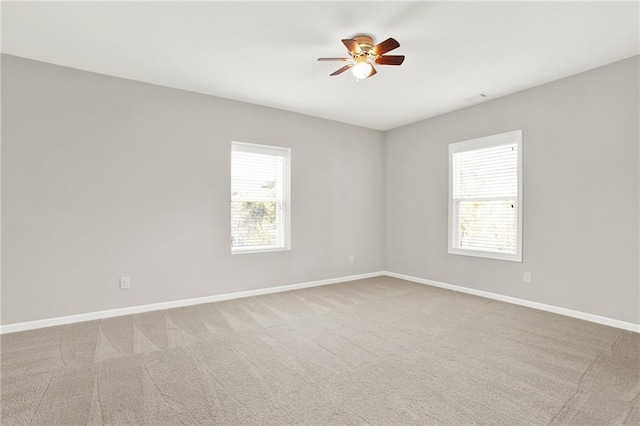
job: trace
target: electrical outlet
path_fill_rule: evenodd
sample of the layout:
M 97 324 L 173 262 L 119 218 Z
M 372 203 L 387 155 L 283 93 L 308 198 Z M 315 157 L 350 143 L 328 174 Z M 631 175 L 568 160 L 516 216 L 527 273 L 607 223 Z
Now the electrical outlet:
M 130 289 L 130 277 L 120 277 L 119 281 L 121 290 L 126 290 Z
M 532 283 L 532 273 L 530 272 L 524 272 L 523 275 L 523 282 L 528 283 Z
M 349 263 L 352 264 L 353 264 L 355 260 L 354 255 L 350 255 L 349 258 Z

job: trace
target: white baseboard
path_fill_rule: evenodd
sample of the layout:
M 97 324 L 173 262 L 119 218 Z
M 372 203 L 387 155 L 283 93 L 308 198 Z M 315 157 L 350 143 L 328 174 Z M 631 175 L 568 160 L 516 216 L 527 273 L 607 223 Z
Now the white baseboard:
M 100 311 L 19 323 L 0 325 L 0 334 L 4 334 L 61 325 L 80 322 L 114 317 L 167 309 L 248 297 L 294 290 L 338 283 L 381 276 L 386 273 L 376 272 L 294 284 L 216 295 L 136 306 Z
M 143 305 L 80 314 L 12 324 L 0 325 L 0 334 L 4 334 L 61 325 L 134 314 L 234 299 L 288 291 L 375 277 L 384 275 L 413 282 L 451 290 L 541 310 L 626 330 L 640 333 L 640 324 L 636 324 L 555 306 L 465 287 L 387 271 L 381 271 L 370 273 L 347 276 L 323 280 L 231 293 Z
M 635 332 L 640 333 L 640 324 L 636 324 L 610 318 L 545 304 L 489 292 L 450 284 L 411 276 L 392 272 L 385 271 L 384 275 L 413 282 L 456 291 L 496 300 L 540 310 L 580 319 L 608 326 Z

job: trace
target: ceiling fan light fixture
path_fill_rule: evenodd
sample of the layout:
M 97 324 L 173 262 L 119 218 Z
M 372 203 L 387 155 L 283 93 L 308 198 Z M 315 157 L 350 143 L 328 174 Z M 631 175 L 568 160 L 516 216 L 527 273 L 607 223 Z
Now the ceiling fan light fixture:
M 370 76 L 372 72 L 373 66 L 368 62 L 362 61 L 364 62 L 359 62 L 351 68 L 353 74 L 358 80 L 365 79 Z
M 337 76 L 350 69 L 357 80 L 367 79 L 377 73 L 376 69 L 372 64 L 385 65 L 401 65 L 405 57 L 402 55 L 385 55 L 386 53 L 401 46 L 395 39 L 389 38 L 382 42 L 375 45 L 372 37 L 367 35 L 358 35 L 351 39 L 343 39 L 342 41 L 349 53 L 349 57 L 335 58 L 318 58 L 318 61 L 333 61 L 348 62 L 346 65 L 330 74 L 330 76 Z

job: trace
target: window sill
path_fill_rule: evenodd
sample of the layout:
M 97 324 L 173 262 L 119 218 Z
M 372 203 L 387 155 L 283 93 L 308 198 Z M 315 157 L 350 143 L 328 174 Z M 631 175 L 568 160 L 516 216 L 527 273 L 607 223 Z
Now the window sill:
M 284 251 L 288 251 L 291 249 L 287 247 L 253 247 L 249 248 L 232 248 L 231 255 L 240 254 L 262 253 L 273 252 Z
M 453 248 L 449 248 L 448 252 L 449 254 L 465 256 L 473 257 L 488 258 L 486 259 L 501 260 L 515 262 L 522 262 L 522 254 L 509 254 L 493 252 L 476 250 L 470 250 Z

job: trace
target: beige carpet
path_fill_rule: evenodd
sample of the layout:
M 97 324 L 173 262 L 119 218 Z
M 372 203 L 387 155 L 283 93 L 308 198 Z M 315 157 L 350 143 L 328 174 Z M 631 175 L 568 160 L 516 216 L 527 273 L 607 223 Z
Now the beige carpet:
M 309 289 L 4 335 L 2 339 L 1 425 L 151 424 L 156 425 L 199 424 L 374 424 L 378 425 L 438 424 L 486 424 L 497 425 L 574 424 L 579 425 L 640 424 L 640 335 L 534 310 L 385 277 Z

